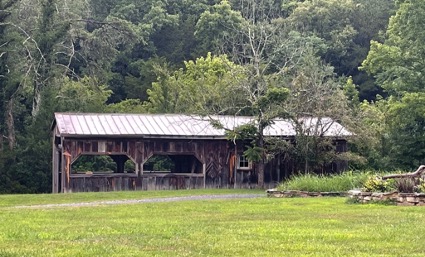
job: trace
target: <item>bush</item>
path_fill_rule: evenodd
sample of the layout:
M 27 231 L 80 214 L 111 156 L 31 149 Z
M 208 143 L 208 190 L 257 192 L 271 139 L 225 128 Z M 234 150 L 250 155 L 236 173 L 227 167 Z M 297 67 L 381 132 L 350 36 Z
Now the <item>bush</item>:
M 416 188 L 416 191 L 420 193 L 425 193 L 425 181 L 424 179 L 420 179 L 419 182 L 419 183 Z
M 418 188 L 415 183 L 414 179 L 410 178 L 400 178 L 396 180 L 395 185 L 396 188 L 398 192 L 403 193 L 413 193 L 418 190 L 416 189 Z
M 363 187 L 366 192 L 385 192 L 394 191 L 396 188 L 394 182 L 394 180 L 383 180 L 382 177 L 378 176 L 369 176 L 365 182 L 364 181 Z
M 341 192 L 350 190 L 354 188 L 361 188 L 363 184 L 369 175 L 369 173 L 361 172 L 355 172 L 351 171 L 340 174 L 324 176 L 324 175 L 309 174 L 294 176 L 289 179 L 278 186 L 278 190 L 295 190 L 315 192 Z

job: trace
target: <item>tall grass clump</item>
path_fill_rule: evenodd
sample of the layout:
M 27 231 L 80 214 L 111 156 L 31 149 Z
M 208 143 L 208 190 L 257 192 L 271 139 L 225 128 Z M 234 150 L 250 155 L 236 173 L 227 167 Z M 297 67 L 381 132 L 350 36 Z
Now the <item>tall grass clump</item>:
M 307 174 L 294 176 L 284 182 L 278 186 L 278 190 L 295 190 L 315 192 L 341 192 L 350 190 L 354 188 L 362 188 L 365 181 L 370 176 L 370 172 L 355 172 L 351 171 L 340 174 L 335 175 L 327 175 Z

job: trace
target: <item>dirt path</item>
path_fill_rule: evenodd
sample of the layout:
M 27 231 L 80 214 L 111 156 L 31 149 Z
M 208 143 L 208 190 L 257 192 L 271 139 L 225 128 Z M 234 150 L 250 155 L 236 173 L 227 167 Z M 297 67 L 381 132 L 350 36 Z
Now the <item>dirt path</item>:
M 174 197 L 152 198 L 139 199 L 119 200 L 110 200 L 87 202 L 74 203 L 52 204 L 31 205 L 21 206 L 16 206 L 13 208 L 42 208 L 40 209 L 49 208 L 74 207 L 88 207 L 104 205 L 111 205 L 134 204 L 150 203 L 163 202 L 191 201 L 207 200 L 222 199 L 235 199 L 252 198 L 256 198 L 265 197 L 265 194 L 223 194 L 221 195 L 202 195 L 188 196 Z

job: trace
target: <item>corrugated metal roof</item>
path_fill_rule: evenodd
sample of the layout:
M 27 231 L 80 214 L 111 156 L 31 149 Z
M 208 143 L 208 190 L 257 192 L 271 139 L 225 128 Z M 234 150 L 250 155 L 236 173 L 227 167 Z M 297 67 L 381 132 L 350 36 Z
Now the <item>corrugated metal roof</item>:
M 55 113 L 55 122 L 59 136 L 72 137 L 153 137 L 174 138 L 178 137 L 187 138 L 225 138 L 225 130 L 216 128 L 211 123 L 211 119 L 217 120 L 227 129 L 232 129 L 236 127 L 253 121 L 253 117 L 229 116 L 219 116 L 205 117 L 175 114 L 132 114 L 100 113 Z M 338 123 L 329 118 L 302 118 L 303 128 L 306 134 L 323 134 L 324 136 L 341 137 L 353 135 Z M 294 123 L 288 120 L 282 120 L 276 119 L 273 124 L 265 129 L 264 135 L 269 136 L 295 136 L 296 134 Z

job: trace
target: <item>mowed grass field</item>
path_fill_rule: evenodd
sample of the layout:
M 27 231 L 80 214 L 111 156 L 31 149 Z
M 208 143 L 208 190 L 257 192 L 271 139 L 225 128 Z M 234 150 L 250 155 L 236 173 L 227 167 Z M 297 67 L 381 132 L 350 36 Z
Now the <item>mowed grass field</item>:
M 249 199 L 212 199 L 108 205 L 99 204 L 79 206 L 54 206 L 50 204 L 87 202 L 111 200 L 157 198 L 207 194 L 262 193 L 264 191 L 240 190 L 189 190 L 185 191 L 162 191 L 70 194 L 50 195 L 0 195 L 0 256 L 425 256 L 425 207 L 408 207 L 376 205 L 347 204 L 345 198 L 289 198 L 281 199 L 264 197 Z

